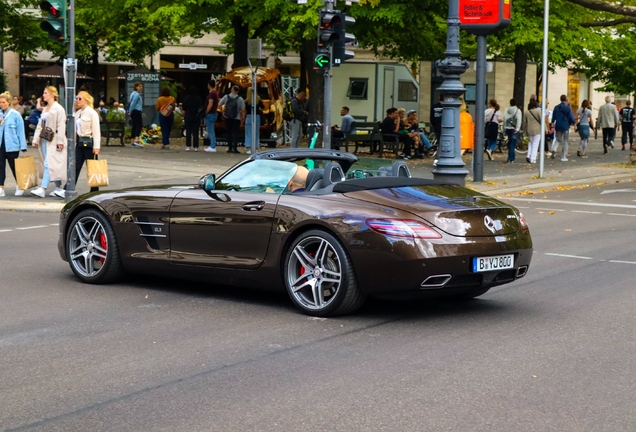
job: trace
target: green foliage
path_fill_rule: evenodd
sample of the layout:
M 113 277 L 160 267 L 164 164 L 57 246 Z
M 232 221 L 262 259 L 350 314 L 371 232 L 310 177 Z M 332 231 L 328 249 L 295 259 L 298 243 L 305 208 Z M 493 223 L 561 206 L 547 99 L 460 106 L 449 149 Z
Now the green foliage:
M 4 92 L 8 90 L 7 79 L 6 73 L 4 71 L 0 70 L 0 93 Z
M 115 109 L 109 109 L 106 115 L 106 121 L 109 122 L 124 122 L 126 119 L 126 114 Z
M 181 131 L 184 127 L 184 117 L 181 113 L 177 112 L 174 113 L 173 130 L 176 130 Z
M 179 90 L 183 90 L 185 88 L 182 84 L 175 81 L 161 81 L 161 89 L 166 88 L 168 88 L 172 97 L 177 98 L 178 92 Z

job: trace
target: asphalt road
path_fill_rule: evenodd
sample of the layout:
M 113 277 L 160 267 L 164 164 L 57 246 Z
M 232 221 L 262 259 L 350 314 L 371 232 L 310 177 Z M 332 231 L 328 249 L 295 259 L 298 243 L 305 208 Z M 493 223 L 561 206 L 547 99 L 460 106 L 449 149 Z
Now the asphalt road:
M 634 277 L 636 273 L 636 190 L 630 182 L 569 190 L 560 190 L 519 197 L 505 197 L 524 211 L 535 241 L 535 256 L 528 275 L 516 283 L 498 287 L 471 303 L 370 301 L 356 316 L 319 320 L 298 314 L 285 295 L 139 277 L 117 285 L 91 286 L 80 284 L 56 254 L 57 220 L 54 214 L 0 212 L 0 425 L 0 430 L 77 431 L 622 431 L 636 430 L 636 326 Z

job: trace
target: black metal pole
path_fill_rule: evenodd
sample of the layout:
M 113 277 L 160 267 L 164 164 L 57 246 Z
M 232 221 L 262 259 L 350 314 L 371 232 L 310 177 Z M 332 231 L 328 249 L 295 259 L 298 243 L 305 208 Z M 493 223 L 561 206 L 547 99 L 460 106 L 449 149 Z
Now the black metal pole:
M 459 10 L 459 0 L 449 0 L 449 13 L 447 23 L 448 27 L 447 34 L 447 48 L 445 52 L 446 59 L 436 61 L 436 67 L 444 75 L 444 81 L 438 89 L 444 97 L 442 119 L 442 130 L 439 142 L 438 161 L 432 172 L 436 180 L 464 185 L 467 171 L 461 157 L 459 111 L 461 106 L 460 97 L 465 93 L 465 89 L 459 79 L 461 74 L 465 72 L 469 66 L 468 61 L 460 59 L 461 53 L 459 49 L 459 37 L 460 23 L 458 14 Z
M 475 138 L 473 159 L 474 165 L 473 180 L 476 182 L 483 182 L 484 160 L 484 146 L 485 124 L 484 113 L 486 105 L 486 70 L 487 62 L 486 60 L 487 36 L 483 35 L 477 35 L 477 42 L 476 81 L 476 98 L 475 121 Z
M 67 137 L 67 183 L 65 195 L 66 202 L 69 202 L 77 197 L 75 173 L 75 125 L 74 110 L 76 74 L 75 43 L 75 18 L 74 14 L 75 4 L 75 0 L 70 0 L 69 5 L 69 9 L 67 14 L 68 20 L 68 27 L 69 41 L 67 65 L 68 75 L 68 79 L 66 91 Z

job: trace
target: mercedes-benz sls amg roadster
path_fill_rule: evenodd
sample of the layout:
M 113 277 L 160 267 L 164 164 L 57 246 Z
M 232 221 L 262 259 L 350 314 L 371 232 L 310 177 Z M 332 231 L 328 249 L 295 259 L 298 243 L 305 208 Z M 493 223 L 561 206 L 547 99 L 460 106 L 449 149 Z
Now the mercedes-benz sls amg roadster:
M 129 272 L 201 280 L 214 284 L 287 291 L 293 303 L 304 313 L 318 317 L 352 313 L 362 305 L 366 297 L 422 293 L 429 296 L 469 299 L 482 295 L 495 286 L 515 281 L 527 273 L 533 253 L 530 231 L 523 216 L 514 206 L 461 186 L 412 177 L 404 161 L 372 170 L 356 167 L 357 157 L 349 153 L 324 149 L 280 149 L 256 153 L 219 176 L 205 174 L 194 186 L 157 186 L 84 194 L 65 206 L 60 217 L 59 253 L 79 279 L 89 284 L 113 283 Z M 290 181 L 302 165 L 308 169 L 304 191 L 290 192 Z

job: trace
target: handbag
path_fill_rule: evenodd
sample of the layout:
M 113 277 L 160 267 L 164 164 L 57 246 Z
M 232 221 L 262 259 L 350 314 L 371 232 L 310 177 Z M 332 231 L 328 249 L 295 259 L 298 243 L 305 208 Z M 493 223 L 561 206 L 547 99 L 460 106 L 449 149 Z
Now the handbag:
M 55 133 L 50 127 L 44 126 L 41 131 L 40 134 L 40 139 L 43 139 L 50 142 L 54 139 L 55 135 Z
M 28 156 L 15 159 L 15 164 L 17 183 L 17 189 L 23 190 L 27 190 L 33 187 L 37 186 L 38 176 L 33 156 Z
M 174 101 L 173 99 L 172 101 L 162 106 L 159 111 L 162 116 L 167 117 L 171 115 L 175 108 Z
M 94 142 L 93 138 L 91 137 L 80 137 L 82 136 L 78 137 L 78 146 L 86 148 L 93 148 Z
M 93 188 L 100 187 L 104 187 L 109 185 L 108 170 L 107 160 L 88 159 L 86 162 L 87 164 L 87 182 L 89 187 Z
M 492 116 L 489 122 L 487 122 L 485 129 L 485 137 L 490 141 L 492 141 L 498 138 L 499 129 L 499 125 L 497 122 L 493 122 L 493 120 L 496 114 L 496 111 L 494 111 Z

